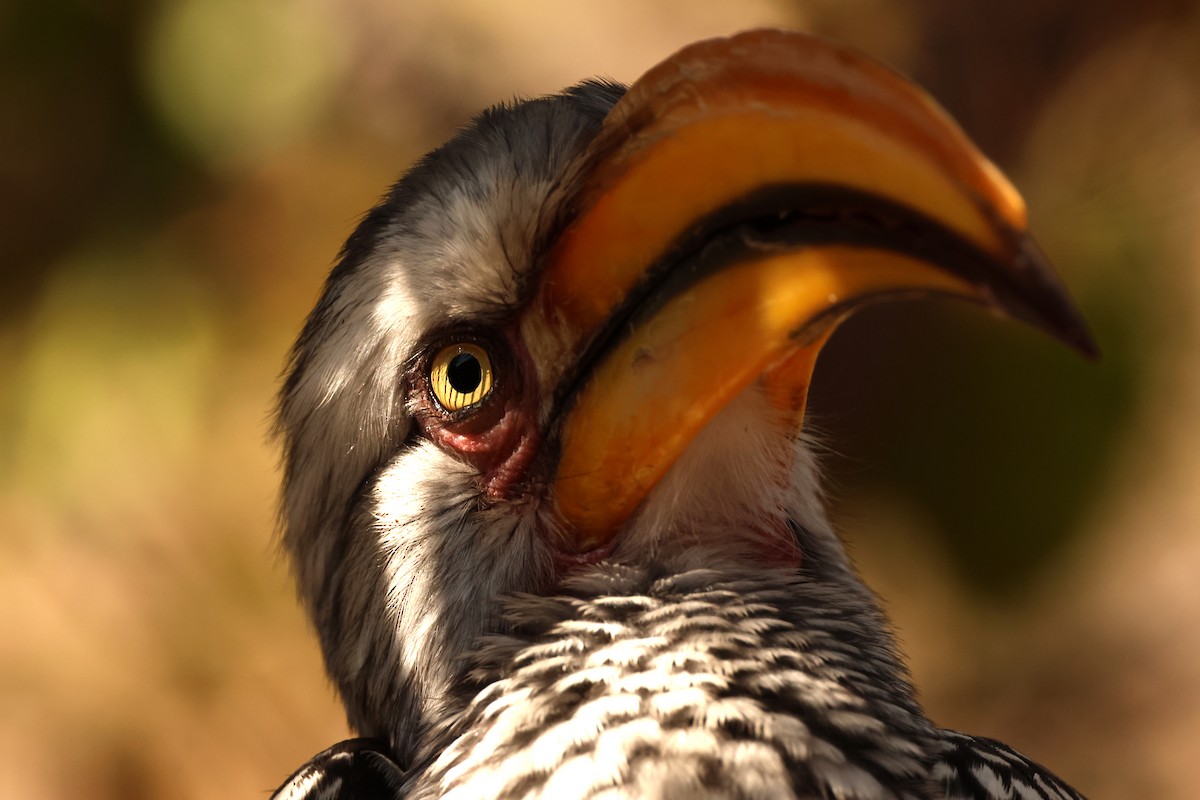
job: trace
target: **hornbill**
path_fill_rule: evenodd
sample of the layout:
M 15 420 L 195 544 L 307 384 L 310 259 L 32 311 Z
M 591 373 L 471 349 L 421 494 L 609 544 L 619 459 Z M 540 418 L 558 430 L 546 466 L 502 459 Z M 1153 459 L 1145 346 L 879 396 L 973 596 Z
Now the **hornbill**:
M 351 727 L 362 735 L 315 756 L 277 791 L 277 798 L 972 798 L 1080 796 L 1049 772 L 999 742 L 940 729 L 923 714 L 882 610 L 851 564 L 823 509 L 814 445 L 800 428 L 815 357 L 839 320 L 867 302 L 914 296 L 962 297 L 1033 324 L 1087 354 L 1095 352 L 1086 325 L 1030 238 L 1020 195 L 934 103 L 904 79 L 862 56 L 802 34 L 754 31 L 685 47 L 629 87 L 589 80 L 556 95 L 490 109 L 407 172 L 350 236 L 293 351 L 278 420 L 284 446 L 283 541 Z

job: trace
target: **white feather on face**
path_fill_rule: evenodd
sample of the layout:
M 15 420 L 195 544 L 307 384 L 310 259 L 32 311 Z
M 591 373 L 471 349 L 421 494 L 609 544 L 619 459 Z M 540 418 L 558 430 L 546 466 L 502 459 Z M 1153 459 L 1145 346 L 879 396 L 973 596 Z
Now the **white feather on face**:
M 438 332 L 454 326 L 492 328 L 511 323 L 532 288 L 540 238 L 561 194 L 561 181 L 622 90 L 612 85 L 586 84 L 560 96 L 491 111 L 415 167 L 364 220 L 350 240 L 294 350 L 278 422 L 285 445 L 284 543 L 294 562 L 300 590 L 317 627 L 328 669 L 343 698 L 351 724 L 362 734 L 385 737 L 403 761 L 423 731 L 451 712 L 447 692 L 479 636 L 495 627 L 496 598 L 516 591 L 545 591 L 552 571 L 546 532 L 555 524 L 536 490 L 501 503 L 482 503 L 478 472 L 464 460 L 421 435 L 406 404 L 412 369 Z M 667 558 L 686 568 L 690 543 L 703 540 L 704 550 L 742 559 L 755 543 L 729 539 L 729 529 L 749 530 L 762 537 L 799 535 L 806 555 L 845 578 L 852 575 L 821 508 L 815 465 L 786 420 L 776 418 L 757 386 L 751 388 L 711 421 L 630 522 L 613 555 L 617 559 Z M 666 533 L 679 538 L 666 548 Z

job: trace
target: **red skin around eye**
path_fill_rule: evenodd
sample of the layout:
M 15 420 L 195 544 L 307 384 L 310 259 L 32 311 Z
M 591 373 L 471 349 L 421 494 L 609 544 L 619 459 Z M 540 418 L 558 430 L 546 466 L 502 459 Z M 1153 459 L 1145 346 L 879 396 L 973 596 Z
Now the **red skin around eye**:
M 453 425 L 443 423 L 431 425 L 428 429 L 429 436 L 436 443 L 455 452 L 478 470 L 484 482 L 485 494 L 491 500 L 511 499 L 537 453 L 540 440 L 532 423 L 534 416 L 522 403 L 505 408 L 491 426 L 478 433 L 458 432 Z
M 478 470 L 482 479 L 485 495 L 490 501 L 511 499 L 520 493 L 522 483 L 539 449 L 540 435 L 536 428 L 536 396 L 532 388 L 536 383 L 529 371 L 533 369 L 531 359 L 517 336 L 510 332 L 508 337 L 513 354 L 512 363 L 507 367 L 513 374 L 502 377 L 495 390 L 500 393 L 472 416 L 458 421 L 445 420 L 438 413 L 431 410 L 426 414 L 419 414 L 419 420 L 431 441 L 457 454 Z

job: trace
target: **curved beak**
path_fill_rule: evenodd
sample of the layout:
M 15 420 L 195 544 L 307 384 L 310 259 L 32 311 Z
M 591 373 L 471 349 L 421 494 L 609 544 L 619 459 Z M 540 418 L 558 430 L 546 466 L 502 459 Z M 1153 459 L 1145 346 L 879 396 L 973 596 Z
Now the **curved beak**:
M 690 46 L 651 70 L 620 100 L 571 176 L 540 284 L 521 324 L 531 355 L 542 368 L 543 391 L 555 398 L 551 421 L 560 442 L 553 492 L 573 550 L 583 553 L 610 541 L 697 434 L 728 402 L 758 380 L 773 404 L 799 427 L 816 355 L 838 321 L 866 302 L 910 296 L 945 295 L 967 299 L 1031 323 L 1088 355 L 1097 353 L 1086 324 L 1027 234 L 1025 205 L 1013 187 L 931 100 L 906 80 L 864 57 L 798 33 L 755 31 Z

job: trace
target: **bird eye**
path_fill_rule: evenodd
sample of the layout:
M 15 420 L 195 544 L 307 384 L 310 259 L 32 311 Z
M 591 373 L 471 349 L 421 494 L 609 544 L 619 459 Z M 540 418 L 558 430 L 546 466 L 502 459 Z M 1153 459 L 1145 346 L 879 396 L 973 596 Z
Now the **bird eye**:
M 493 379 L 491 359 L 484 349 L 473 343 L 458 343 L 443 348 L 436 354 L 431 363 L 429 377 L 430 389 L 436 401 L 445 411 L 456 412 L 480 402 L 490 394 L 493 386 Z

